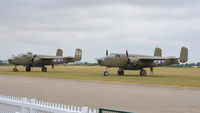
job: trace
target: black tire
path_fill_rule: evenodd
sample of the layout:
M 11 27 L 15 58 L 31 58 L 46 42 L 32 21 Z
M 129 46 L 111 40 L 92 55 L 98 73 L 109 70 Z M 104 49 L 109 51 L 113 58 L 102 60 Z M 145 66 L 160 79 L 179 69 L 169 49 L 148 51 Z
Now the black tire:
M 104 76 L 108 76 L 109 72 L 108 74 L 108 71 L 105 71 L 104 74 Z
M 146 76 L 146 70 L 141 70 L 140 72 L 140 76 Z
M 13 68 L 13 72 L 18 72 L 18 69 L 17 68 Z
M 47 72 L 47 68 L 46 67 L 42 67 L 42 72 Z
M 124 74 L 124 71 L 118 71 L 118 75 L 121 76 L 125 75 Z
M 121 75 L 121 71 L 118 70 L 118 75 L 120 76 Z
M 30 72 L 31 70 L 31 68 L 30 67 L 26 67 L 26 72 Z
M 121 75 L 124 76 L 124 72 L 123 70 Z
M 124 70 L 123 69 L 119 69 L 118 71 L 118 75 L 121 76 L 125 75 L 124 74 Z

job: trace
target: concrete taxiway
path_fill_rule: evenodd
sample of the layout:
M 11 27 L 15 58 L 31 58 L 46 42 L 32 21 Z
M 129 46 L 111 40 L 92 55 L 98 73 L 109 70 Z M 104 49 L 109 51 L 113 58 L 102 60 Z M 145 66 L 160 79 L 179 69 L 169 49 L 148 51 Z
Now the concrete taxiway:
M 99 107 L 115 109 L 124 110 L 139 113 L 200 113 L 200 88 L 187 88 L 175 87 L 159 86 L 147 85 L 127 84 L 117 83 L 95 82 L 90 81 L 68 80 L 60 79 L 40 78 L 30 77 L 14 76 L 10 76 L 0 75 L 0 94 L 3 94 L 13 96 L 32 98 L 51 102 L 55 102 L 63 104 L 72 105 L 83 106 L 87 106 L 91 108 L 99 108 Z

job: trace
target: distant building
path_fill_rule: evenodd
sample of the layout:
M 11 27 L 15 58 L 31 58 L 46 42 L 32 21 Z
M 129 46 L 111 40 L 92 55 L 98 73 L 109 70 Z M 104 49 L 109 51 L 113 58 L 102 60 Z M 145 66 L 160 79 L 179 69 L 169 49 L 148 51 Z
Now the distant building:
M 199 66 L 191 66 L 194 68 L 199 68 Z

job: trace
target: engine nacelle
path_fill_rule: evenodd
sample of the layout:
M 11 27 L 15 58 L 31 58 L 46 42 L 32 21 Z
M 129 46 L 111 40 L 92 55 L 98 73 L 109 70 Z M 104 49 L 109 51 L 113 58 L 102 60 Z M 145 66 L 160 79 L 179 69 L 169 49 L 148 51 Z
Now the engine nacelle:
M 129 58 L 131 63 L 131 64 L 136 65 L 140 63 L 139 58 L 135 58 L 131 57 Z
M 34 57 L 34 63 L 37 64 L 40 62 L 40 58 L 36 57 L 35 59 Z

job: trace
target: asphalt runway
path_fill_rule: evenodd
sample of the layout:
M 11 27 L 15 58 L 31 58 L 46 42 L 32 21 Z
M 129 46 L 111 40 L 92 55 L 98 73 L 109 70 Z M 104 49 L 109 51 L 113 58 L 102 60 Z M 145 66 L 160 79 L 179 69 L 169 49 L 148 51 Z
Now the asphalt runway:
M 30 77 L 12 76 L 8 76 L 0 75 L 0 94 L 3 94 L 12 96 L 25 97 L 37 99 L 45 101 L 61 103 L 62 104 L 82 106 L 87 106 L 91 108 L 99 108 L 99 107 L 115 109 L 124 110 L 139 113 L 200 113 L 200 88 L 188 88 L 174 87 L 158 86 L 148 85 L 126 84 L 117 83 L 95 82 L 90 81 L 68 80 L 61 79 L 39 78 Z

